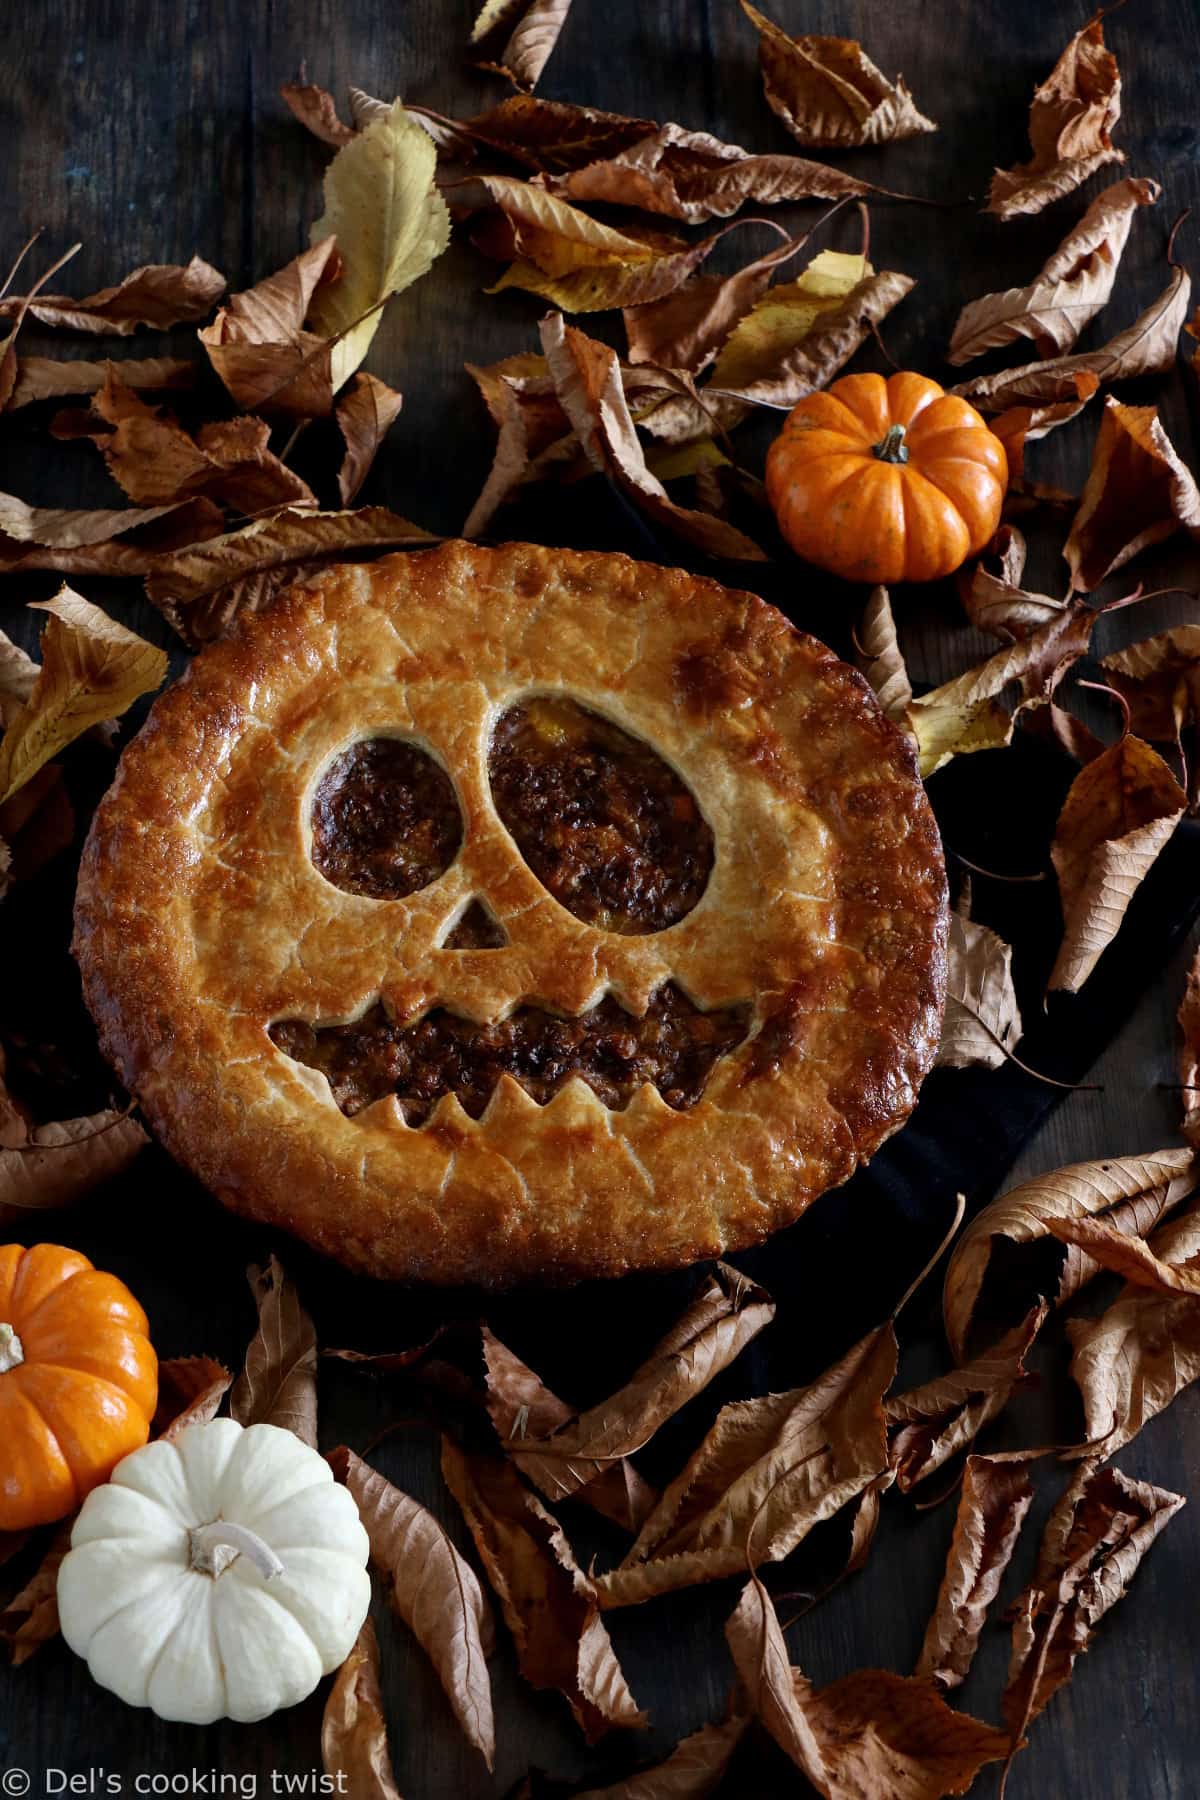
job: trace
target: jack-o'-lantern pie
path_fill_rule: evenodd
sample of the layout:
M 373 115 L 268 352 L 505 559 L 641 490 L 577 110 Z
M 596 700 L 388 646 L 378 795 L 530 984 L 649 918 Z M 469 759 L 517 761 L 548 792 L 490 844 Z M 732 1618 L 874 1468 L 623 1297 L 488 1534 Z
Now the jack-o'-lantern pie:
M 908 742 L 883 716 L 861 677 L 755 596 L 620 556 L 460 543 L 316 573 L 193 661 L 125 753 L 84 851 L 74 946 L 105 1050 L 165 1145 L 232 1209 L 292 1232 L 353 1268 L 382 1277 L 503 1284 L 675 1266 L 751 1244 L 798 1217 L 819 1193 L 843 1181 L 908 1117 L 938 1041 L 945 978 L 946 882 L 938 837 Z

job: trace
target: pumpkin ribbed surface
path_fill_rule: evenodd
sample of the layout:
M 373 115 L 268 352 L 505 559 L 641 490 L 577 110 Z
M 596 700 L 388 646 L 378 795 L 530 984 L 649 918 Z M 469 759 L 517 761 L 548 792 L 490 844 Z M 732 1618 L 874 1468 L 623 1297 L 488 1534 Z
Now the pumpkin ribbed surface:
M 997 527 L 1008 477 L 1006 451 L 972 406 L 925 377 L 903 371 L 886 379 L 876 374 L 849 375 L 794 407 L 768 456 L 765 484 L 783 536 L 801 557 L 848 580 L 870 584 L 929 581 L 947 575 L 984 547 Z
M 0 1531 L 20 1530 L 59 1519 L 79 1505 L 125 1455 L 146 1442 L 157 1401 L 158 1361 L 149 1340 L 147 1316 L 127 1288 L 115 1277 L 97 1270 L 78 1252 L 52 1245 L 0 1246 Z

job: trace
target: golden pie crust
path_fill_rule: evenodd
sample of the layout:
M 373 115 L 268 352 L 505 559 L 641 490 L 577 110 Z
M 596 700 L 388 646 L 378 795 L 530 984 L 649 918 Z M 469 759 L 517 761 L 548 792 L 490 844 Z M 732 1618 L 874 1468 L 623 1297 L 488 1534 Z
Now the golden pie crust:
M 755 596 L 620 556 L 453 542 L 432 550 L 319 571 L 200 656 L 153 708 L 98 812 L 83 856 L 74 946 L 103 1047 L 164 1144 L 233 1210 L 293 1233 L 354 1269 L 380 1277 L 499 1285 L 677 1266 L 749 1245 L 796 1219 L 819 1193 L 846 1180 L 909 1115 L 938 1043 L 945 982 L 946 880 L 939 839 L 908 741 L 885 719 L 861 676 Z M 576 1076 L 541 1106 L 507 1073 L 477 1120 L 448 1092 L 415 1128 L 391 1093 L 348 1118 L 323 1075 L 279 1050 L 267 1030 L 278 1019 L 345 1024 L 378 1005 L 404 1023 L 441 1006 L 480 1023 L 504 1018 L 524 1003 L 575 1016 L 610 994 L 636 1015 L 668 981 L 704 1010 L 745 1005 L 749 1035 L 714 1064 L 699 1102 L 676 1111 L 649 1082 L 611 1110 Z M 525 863 L 492 805 L 486 758 L 493 724 L 509 705 L 529 695 L 569 696 L 651 745 L 684 779 L 714 835 L 714 867 L 698 905 L 666 930 L 627 936 L 585 923 L 559 905 Z M 463 843 L 444 874 L 403 900 L 342 892 L 314 868 L 309 810 L 320 776 L 351 743 L 374 732 L 406 736 L 432 753 L 452 778 L 463 816 Z M 438 947 L 471 899 L 482 898 L 509 938 L 504 947 L 472 952 Z

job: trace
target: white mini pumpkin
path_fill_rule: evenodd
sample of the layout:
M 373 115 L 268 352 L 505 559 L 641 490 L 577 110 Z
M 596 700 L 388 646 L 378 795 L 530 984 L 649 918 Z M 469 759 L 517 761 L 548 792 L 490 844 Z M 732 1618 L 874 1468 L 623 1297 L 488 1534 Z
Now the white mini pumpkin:
M 298 1702 L 348 1656 L 369 1608 L 368 1540 L 351 1493 L 334 1481 L 328 1462 L 287 1430 L 220 1419 L 187 1428 L 174 1442 L 155 1441 L 122 1460 L 108 1484 L 93 1490 L 80 1512 L 57 1582 L 62 1633 L 100 1685 L 168 1720 L 207 1724 L 224 1717 L 252 1722 Z

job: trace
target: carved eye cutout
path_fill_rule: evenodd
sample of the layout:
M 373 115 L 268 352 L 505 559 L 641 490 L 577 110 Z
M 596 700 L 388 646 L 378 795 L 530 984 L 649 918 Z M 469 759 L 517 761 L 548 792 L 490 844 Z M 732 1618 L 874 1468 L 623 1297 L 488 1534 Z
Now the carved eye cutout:
M 422 748 L 404 739 L 382 736 L 359 740 L 334 759 L 320 780 L 311 804 L 312 859 L 320 874 L 343 891 L 384 900 L 400 899 L 425 887 L 447 870 L 459 850 L 464 834 L 461 813 L 451 780 L 438 763 Z
M 508 946 L 509 938 L 505 929 L 481 900 L 475 897 L 453 923 L 442 940 L 440 947 L 449 950 L 489 950 Z
M 514 704 L 497 720 L 489 755 L 489 775 L 495 808 L 530 869 L 560 904 L 583 922 L 624 935 L 656 933 L 676 923 L 696 906 L 710 877 L 714 855 L 712 833 L 687 785 L 649 745 L 569 698 L 537 696 Z

